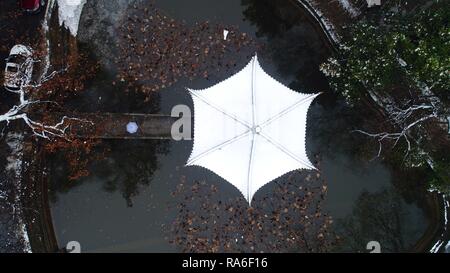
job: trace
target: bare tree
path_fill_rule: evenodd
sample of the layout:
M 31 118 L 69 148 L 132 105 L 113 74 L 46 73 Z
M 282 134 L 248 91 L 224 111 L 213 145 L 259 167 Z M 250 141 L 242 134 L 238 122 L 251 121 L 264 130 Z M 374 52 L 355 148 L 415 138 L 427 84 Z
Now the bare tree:
M 0 122 L 6 122 L 8 125 L 11 121 L 22 120 L 31 129 L 34 135 L 40 137 L 48 139 L 52 137 L 58 137 L 65 138 L 67 130 L 70 127 L 71 121 L 87 122 L 86 120 L 65 116 L 64 116 L 57 122 L 50 125 L 45 123 L 45 122 L 33 120 L 30 116 L 28 111 L 31 106 L 44 103 L 57 103 L 50 101 L 35 100 L 28 98 L 27 94 L 29 91 L 39 87 L 45 82 L 53 78 L 57 74 L 66 71 L 66 69 L 59 71 L 55 71 L 45 76 L 41 77 L 41 80 L 37 83 L 32 84 L 31 74 L 22 72 L 23 71 L 23 67 L 27 65 L 27 62 L 34 62 L 30 57 L 26 62 L 21 65 L 18 74 L 18 82 L 27 84 L 20 86 L 19 90 L 12 92 L 17 94 L 18 98 L 18 102 L 4 114 L 0 115 Z
M 416 146 L 425 157 L 429 166 L 433 169 L 433 160 L 425 151 L 421 150 L 419 144 L 421 140 L 427 133 L 422 126 L 424 123 L 432 121 L 433 119 L 438 120 L 446 114 L 446 108 L 438 97 L 432 91 L 433 86 L 429 86 L 414 77 L 406 67 L 406 63 L 399 57 L 397 57 L 398 64 L 406 75 L 413 80 L 409 87 L 409 99 L 398 102 L 391 96 L 385 93 L 381 94 L 367 87 L 369 95 L 380 108 L 385 110 L 389 123 L 399 130 L 392 132 L 383 131 L 385 132 L 372 133 L 362 130 L 354 130 L 353 132 L 361 133 L 377 140 L 379 144 L 378 152 L 376 158 L 381 155 L 382 148 L 384 141 L 394 141 L 393 148 L 397 145 L 400 140 L 404 140 L 407 146 L 404 158 L 408 156 L 413 144 L 417 144 Z

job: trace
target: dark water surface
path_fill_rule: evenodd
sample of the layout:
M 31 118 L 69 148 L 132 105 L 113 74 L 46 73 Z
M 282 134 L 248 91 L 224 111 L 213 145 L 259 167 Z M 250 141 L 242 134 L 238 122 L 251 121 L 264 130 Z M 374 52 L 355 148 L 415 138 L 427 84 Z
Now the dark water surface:
M 361 120 L 361 114 L 352 112 L 332 94 L 324 77 L 319 70 L 319 66 L 331 53 L 320 33 L 294 1 L 208 0 L 159 0 L 155 3 L 169 16 L 185 21 L 189 25 L 207 20 L 213 23 L 236 26 L 265 45 L 259 54 L 263 68 L 276 79 L 294 89 L 305 93 L 324 92 L 312 105 L 308 114 L 307 149 L 310 158 L 320 157 L 320 172 L 328 187 L 325 208 L 334 219 L 334 225 L 345 241 L 336 251 L 365 251 L 365 242 L 379 239 L 388 251 L 405 251 L 413 246 L 424 232 L 428 224 L 427 218 L 420 206 L 419 200 L 413 198 L 405 199 L 398 185 L 394 185 L 392 169 L 380 161 L 361 160 L 354 150 L 361 137 L 350 134 L 350 130 Z M 90 163 L 90 176 L 76 181 L 67 181 L 67 173 L 63 162 L 56 158 L 51 164 L 51 207 L 56 234 L 61 248 L 69 241 L 79 241 L 83 251 L 130 252 L 173 252 L 179 250 L 167 239 L 171 223 L 178 212 L 170 207 L 178 201 L 171 194 L 184 176 L 189 182 L 198 180 L 217 185 L 224 200 L 240 194 L 236 189 L 211 172 L 201 168 L 184 166 L 192 147 L 192 141 L 113 140 L 104 142 L 102 146 L 111 149 L 104 160 Z M 140 94 L 124 94 L 119 87 L 112 87 L 110 83 L 115 76 L 114 64 L 109 61 L 114 54 L 114 26 L 125 12 L 128 1 L 114 0 L 109 8 L 101 1 L 91 1 L 85 6 L 78 38 L 82 47 L 90 49 L 103 64 L 101 72 L 86 92 L 73 103 L 83 111 L 136 112 L 169 114 L 174 105 L 185 104 L 192 107 L 192 102 L 184 87 L 203 88 L 227 77 L 219 72 L 207 79 L 183 80 L 171 87 L 160 91 L 150 103 L 143 103 Z M 260 190 L 255 196 L 255 203 L 260 196 L 269 195 L 277 183 L 271 183 Z M 95 36 L 104 38 L 101 43 L 89 38 Z M 243 67 L 250 59 L 242 59 L 239 65 Z M 417 181 L 406 181 L 405 185 L 414 185 Z

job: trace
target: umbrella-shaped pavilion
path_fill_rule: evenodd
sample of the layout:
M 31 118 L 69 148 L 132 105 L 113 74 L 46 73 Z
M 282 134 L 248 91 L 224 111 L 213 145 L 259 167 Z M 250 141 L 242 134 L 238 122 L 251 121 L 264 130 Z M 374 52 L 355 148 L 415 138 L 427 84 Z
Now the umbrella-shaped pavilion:
M 246 67 L 231 77 L 209 88 L 202 90 L 196 90 L 188 89 L 194 102 L 194 140 L 193 149 L 186 165 L 196 165 L 209 169 L 226 180 L 238 189 L 250 204 L 255 192 L 266 184 L 284 174 L 297 169 L 316 169 L 307 157 L 305 145 L 307 115 L 310 104 L 319 94 L 304 94 L 292 90 L 275 80 L 263 70 L 255 55 Z

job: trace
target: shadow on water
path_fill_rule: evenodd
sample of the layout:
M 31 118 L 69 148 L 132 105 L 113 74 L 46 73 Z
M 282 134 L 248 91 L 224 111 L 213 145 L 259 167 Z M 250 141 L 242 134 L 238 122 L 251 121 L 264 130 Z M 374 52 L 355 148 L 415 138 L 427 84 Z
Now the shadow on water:
M 189 1 L 169 0 L 157 0 L 156 5 L 168 15 L 189 25 L 205 20 L 236 26 L 264 45 L 258 53 L 264 69 L 276 79 L 293 89 L 304 93 L 325 92 L 312 105 L 308 114 L 307 149 L 309 156 L 315 164 L 320 163 L 320 173 L 328 187 L 325 208 L 334 219 L 335 228 L 344 243 L 337 251 L 364 251 L 367 241 L 378 240 L 390 251 L 406 251 L 417 241 L 427 226 L 427 220 L 414 193 L 406 200 L 400 187 L 414 187 L 416 180 L 405 183 L 393 183 L 397 178 L 391 167 L 380 161 L 370 161 L 360 156 L 359 144 L 363 146 L 365 139 L 349 132 L 364 121 L 363 115 L 348 108 L 330 89 L 325 78 L 319 70 L 319 66 L 331 53 L 323 38 L 304 12 L 291 1 L 231 0 L 224 1 L 198 0 Z M 90 176 L 76 181 L 67 181 L 64 162 L 56 157 L 52 159 L 50 171 L 53 220 L 59 243 L 62 247 L 69 241 L 80 241 L 83 251 L 176 251 L 181 249 L 170 243 L 170 225 L 177 216 L 177 210 L 171 209 L 178 201 L 171 195 L 183 177 L 190 183 L 201 180 L 219 188 L 221 198 L 228 200 L 239 195 L 238 191 L 216 175 L 202 168 L 183 167 L 192 147 L 192 141 L 162 141 L 144 140 L 140 141 L 116 140 L 102 142 L 110 151 L 104 160 L 90 163 Z M 229 76 L 217 72 L 208 79 L 182 80 L 169 88 L 160 91 L 147 103 L 141 93 L 124 93 L 122 84 L 110 85 L 115 78 L 114 64 L 111 60 L 116 42 L 114 30 L 120 17 L 126 13 L 128 1 L 115 0 L 108 6 L 102 1 L 89 1 L 84 10 L 78 38 L 82 49 L 90 51 L 101 63 L 101 71 L 89 88 L 71 104 L 85 111 L 168 113 L 175 104 L 186 104 L 192 108 L 192 102 L 184 87 L 189 86 L 194 88 L 210 86 L 219 80 Z M 289 176 L 285 175 L 264 187 L 255 195 L 255 202 L 267 196 Z M 304 179 L 301 172 L 290 173 L 298 182 Z M 238 63 L 242 68 L 248 61 L 245 57 Z M 90 39 L 96 36 L 103 37 L 101 42 Z M 190 13 L 185 12 L 188 1 Z

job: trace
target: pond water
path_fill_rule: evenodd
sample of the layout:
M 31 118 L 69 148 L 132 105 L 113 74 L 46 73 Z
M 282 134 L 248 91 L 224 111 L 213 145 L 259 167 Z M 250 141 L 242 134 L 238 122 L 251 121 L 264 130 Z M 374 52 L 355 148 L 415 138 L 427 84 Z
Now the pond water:
M 236 27 L 264 45 L 258 52 L 263 68 L 276 79 L 295 90 L 307 93 L 324 92 L 312 105 L 308 114 L 307 145 L 308 156 L 317 164 L 320 160 L 319 174 L 328 189 L 321 210 L 333 218 L 332 228 L 342 240 L 331 251 L 366 251 L 365 244 L 373 240 L 379 241 L 385 251 L 407 251 L 420 239 L 429 223 L 420 196 L 422 191 L 420 178 L 399 178 L 392 167 L 379 160 L 363 159 L 358 152 L 358 145 L 364 145 L 365 138 L 349 133 L 355 126 L 364 122 L 362 115 L 350 109 L 332 93 L 318 67 L 331 53 L 321 33 L 295 1 L 217 0 L 157 0 L 155 5 L 167 15 L 190 26 L 203 21 Z M 185 249 L 172 242 L 174 219 L 178 219 L 180 213 L 176 206 L 184 196 L 173 196 L 181 180 L 191 186 L 196 180 L 215 186 L 220 194 L 213 198 L 213 202 L 226 202 L 241 195 L 235 188 L 213 173 L 199 167 L 183 167 L 192 150 L 192 141 L 150 140 L 104 140 L 99 150 L 108 150 L 103 160 L 90 162 L 90 176 L 69 182 L 66 163 L 58 155 L 49 161 L 51 208 L 54 226 L 59 244 L 62 248 L 70 241 L 78 241 L 85 252 L 175 252 Z M 115 55 L 115 28 L 132 4 L 128 1 L 109 1 L 88 1 L 81 19 L 79 34 L 80 50 L 88 51 L 101 61 L 101 70 L 85 92 L 71 103 L 81 111 L 101 111 L 169 114 L 174 105 L 183 104 L 192 107 L 192 100 L 183 87 L 204 88 L 230 76 L 219 71 L 212 73 L 209 78 L 182 79 L 170 87 L 161 90 L 146 103 L 142 94 L 122 92 L 121 86 L 112 86 L 117 70 L 110 57 Z M 316 173 L 297 171 L 281 177 L 258 191 L 253 202 L 257 206 L 288 178 L 307 185 L 305 175 Z M 243 67 L 250 59 L 242 58 L 236 66 Z M 101 41 L 94 41 L 93 36 L 102 37 Z M 257 247 L 250 251 L 268 251 Z M 201 211 L 201 204 L 191 204 Z M 236 247 L 233 251 L 243 251 L 247 249 Z M 241 235 L 236 233 L 236 242 Z M 420 193 L 406 195 L 405 192 Z

